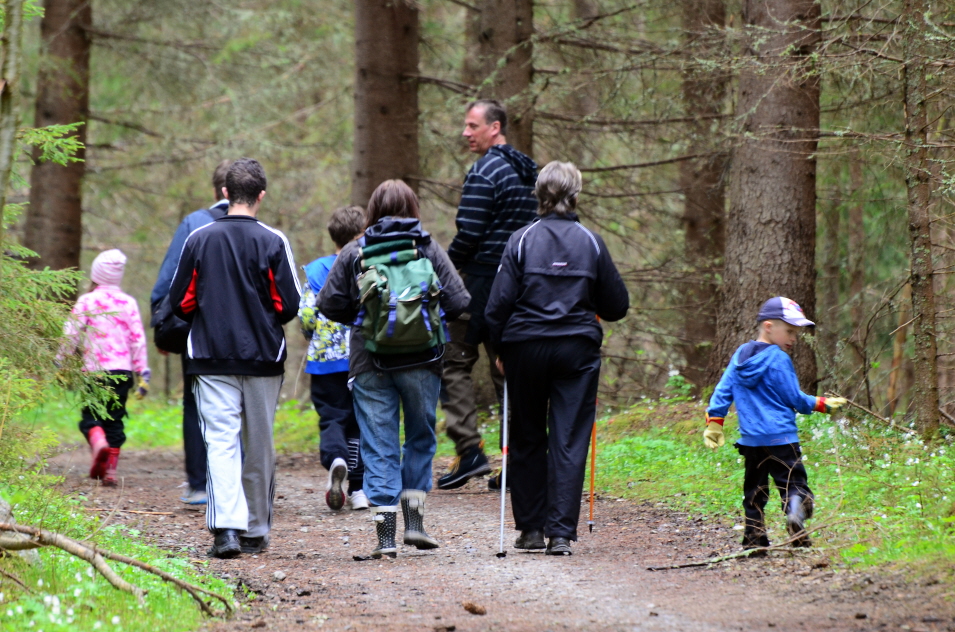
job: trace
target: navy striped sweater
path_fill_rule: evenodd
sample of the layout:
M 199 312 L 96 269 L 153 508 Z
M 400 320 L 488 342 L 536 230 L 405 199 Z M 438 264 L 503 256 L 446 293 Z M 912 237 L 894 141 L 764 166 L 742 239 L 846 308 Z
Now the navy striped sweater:
M 536 220 L 537 201 L 533 194 L 537 173 L 537 164 L 529 157 L 506 144 L 493 146 L 471 168 L 466 177 L 456 219 L 457 233 L 447 252 L 453 264 L 465 273 L 492 275 L 496 272 L 509 237 L 515 231 Z

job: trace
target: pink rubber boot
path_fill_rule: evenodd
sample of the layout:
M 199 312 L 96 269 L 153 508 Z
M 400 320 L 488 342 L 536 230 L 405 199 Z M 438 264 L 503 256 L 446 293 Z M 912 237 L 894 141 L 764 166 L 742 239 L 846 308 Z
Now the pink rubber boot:
M 102 481 L 102 485 L 105 487 L 112 487 L 117 486 L 117 478 L 116 476 L 118 463 L 120 452 L 120 448 L 113 448 L 109 447 L 105 451 L 107 454 L 106 468 L 105 475 Z
M 89 475 L 91 479 L 102 479 L 105 474 L 108 457 L 109 446 L 106 439 L 104 430 L 100 426 L 95 426 L 88 433 L 87 439 L 91 449 L 92 463 Z

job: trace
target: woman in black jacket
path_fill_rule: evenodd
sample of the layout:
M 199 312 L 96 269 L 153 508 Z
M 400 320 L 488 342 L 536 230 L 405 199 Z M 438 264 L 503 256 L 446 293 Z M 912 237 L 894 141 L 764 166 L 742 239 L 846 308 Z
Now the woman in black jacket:
M 521 532 L 514 545 L 521 549 L 544 549 L 551 555 L 571 555 L 570 541 L 576 540 L 588 442 L 595 419 L 602 329 L 597 317 L 609 321 L 622 320 L 630 306 L 627 290 L 601 238 L 580 224 L 574 212 L 581 187 L 581 172 L 571 163 L 552 162 L 543 168 L 536 183 L 540 220 L 511 235 L 485 311 L 492 341 L 500 351 L 499 369 L 505 372 L 514 419 L 509 442 L 512 500 L 516 528 Z
M 432 462 L 437 444 L 435 422 L 441 372 L 440 356 L 431 351 L 407 355 L 374 356 L 367 348 L 359 326 L 352 326 L 350 337 L 349 380 L 352 386 L 355 410 L 361 433 L 361 452 L 365 467 L 364 490 L 372 507 L 378 539 L 372 558 L 395 557 L 396 510 L 400 501 L 405 521 L 404 542 L 420 549 L 438 548 L 438 543 L 425 532 L 423 521 L 425 495 L 432 489 Z M 447 319 L 457 318 L 468 306 L 470 296 L 444 250 L 421 227 L 417 196 L 406 184 L 398 180 L 387 180 L 374 191 L 367 206 L 367 226 L 363 238 L 344 247 L 337 258 L 317 299 L 317 307 L 329 319 L 346 324 L 354 323 L 361 310 L 357 275 L 362 248 L 399 240 L 412 240 L 419 253 L 430 261 L 441 284 L 439 302 Z M 405 442 L 399 445 L 400 412 L 404 416 Z M 385 363 L 394 369 L 381 368 Z

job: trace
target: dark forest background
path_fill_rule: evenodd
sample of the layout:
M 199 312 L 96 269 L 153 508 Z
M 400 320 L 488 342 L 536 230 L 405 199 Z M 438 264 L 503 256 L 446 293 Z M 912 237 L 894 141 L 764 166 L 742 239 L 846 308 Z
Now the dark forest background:
M 363 203 L 380 180 L 400 176 L 417 188 L 426 226 L 445 247 L 450 242 L 461 182 L 473 160 L 460 136 L 466 102 L 480 95 L 505 99 L 512 119 L 509 141 L 539 163 L 570 159 L 585 173 L 580 218 L 606 238 L 631 291 L 633 310 L 624 322 L 608 325 L 602 397 L 623 404 L 679 388 L 705 394 L 738 344 L 752 335 L 761 301 L 780 294 L 794 298 L 819 325 L 794 357 L 805 390 L 839 392 L 884 415 L 901 414 L 928 432 L 955 413 L 953 187 L 955 6 L 916 0 L 645 0 L 506 0 L 190 2 L 183 0 L 45 0 L 43 18 L 26 22 L 21 84 L 24 126 L 77 123 L 83 161 L 64 166 L 34 156 L 16 164 L 23 181 L 7 200 L 25 206 L 9 230 L 12 238 L 38 253 L 37 267 L 86 269 L 98 251 L 118 246 L 130 257 L 124 284 L 148 319 L 148 297 L 171 235 L 184 215 L 212 202 L 211 172 L 221 159 L 251 156 L 263 162 L 270 182 L 260 218 L 288 234 L 299 266 L 334 249 L 324 227 L 331 210 L 350 202 Z M 305 346 L 292 323 L 286 395 L 302 395 L 306 381 L 295 379 Z M 156 386 L 178 389 L 178 365 L 151 351 Z

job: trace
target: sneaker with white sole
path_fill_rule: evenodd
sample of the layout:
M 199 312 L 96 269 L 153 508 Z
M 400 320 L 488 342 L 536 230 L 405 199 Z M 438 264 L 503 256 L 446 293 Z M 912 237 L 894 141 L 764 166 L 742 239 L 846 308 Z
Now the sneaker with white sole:
M 352 510 L 366 510 L 370 507 L 367 497 L 363 491 L 359 489 L 353 492 L 349 496 L 348 503 Z
M 206 505 L 208 501 L 206 490 L 199 490 L 188 487 L 186 493 L 180 498 L 181 502 L 190 505 Z
M 325 497 L 327 506 L 335 511 L 341 510 L 344 506 L 346 499 L 346 494 L 342 486 L 347 476 L 348 471 L 346 461 L 341 458 L 335 458 L 329 470 L 329 479 L 326 488 L 326 493 Z

